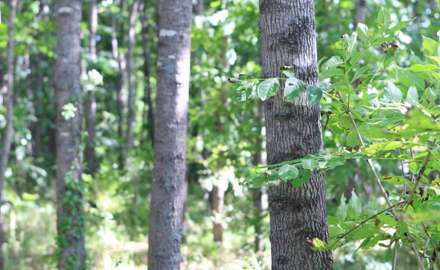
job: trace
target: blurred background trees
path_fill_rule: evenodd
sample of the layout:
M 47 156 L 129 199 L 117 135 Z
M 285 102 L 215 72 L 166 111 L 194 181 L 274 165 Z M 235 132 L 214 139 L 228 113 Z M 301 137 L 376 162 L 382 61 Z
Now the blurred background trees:
M 266 153 L 261 102 L 256 100 L 242 101 L 236 86 L 228 82 L 228 78 L 262 78 L 260 53 L 259 4 L 257 0 L 193 0 L 191 59 L 187 143 L 187 172 L 188 190 L 182 244 L 183 269 L 270 269 L 269 223 L 266 188 L 243 183 L 255 166 L 266 162 Z M 80 140 L 83 163 L 83 186 L 87 264 L 92 269 L 146 269 L 151 195 L 154 159 L 154 119 L 160 111 L 155 106 L 158 83 L 158 15 L 154 0 L 82 0 L 81 37 L 82 132 Z M 7 160 L 0 173 L 4 175 L 1 206 L 5 242 L 3 248 L 6 269 L 55 269 L 57 265 L 56 210 L 56 127 L 55 64 L 57 59 L 56 6 L 53 0 L 16 0 L 0 1 L 0 127 L 2 164 Z M 438 124 L 439 107 L 438 46 L 440 17 L 438 1 L 350 0 L 315 0 L 316 33 L 320 80 L 329 79 L 342 89 L 359 86 L 353 102 L 372 102 L 403 101 L 412 97 L 429 110 L 430 118 Z M 340 233 L 341 215 L 345 212 L 346 231 L 357 221 L 357 215 L 373 214 L 387 207 L 368 164 L 362 160 L 350 159 L 343 165 L 326 172 L 327 202 L 331 236 Z M 334 251 L 335 269 L 392 269 L 393 248 L 384 240 L 361 244 L 369 235 L 356 235 Z M 323 98 L 321 118 L 324 144 L 328 150 L 361 148 L 348 118 L 341 117 L 331 103 Z M 402 161 L 380 160 L 374 164 L 382 176 L 399 174 L 411 178 L 423 164 Z M 437 251 L 417 258 L 410 246 L 404 243 L 398 250 L 398 269 L 417 269 L 419 258 L 432 265 L 438 264 Z M 352 42 L 356 58 L 346 77 L 340 77 L 339 62 L 349 67 L 344 35 L 358 32 L 358 39 Z M 392 197 L 404 192 L 398 178 L 390 178 L 385 187 Z M 361 132 L 372 140 L 383 135 L 372 126 L 362 125 Z M 438 182 L 438 161 L 429 163 L 428 170 L 433 183 Z M 430 217 L 413 216 L 413 222 L 427 222 L 432 225 L 438 216 L 426 210 Z M 64 105 L 62 112 L 65 117 L 75 116 L 79 108 Z M 357 70 L 354 63 L 368 63 L 368 70 Z M 440 234 L 429 234 L 433 240 L 424 244 L 438 243 Z M 373 119 L 379 122 L 396 115 L 382 115 Z M 438 207 L 438 200 L 431 194 L 433 208 Z M 13 127 L 8 155 L 9 128 Z M 73 74 L 68 74 L 60 81 L 67 82 Z M 417 139 L 423 143 L 430 135 Z M 422 149 L 414 147 L 414 155 Z M 408 88 L 415 86 L 416 94 Z M 414 122 L 423 122 L 423 116 Z

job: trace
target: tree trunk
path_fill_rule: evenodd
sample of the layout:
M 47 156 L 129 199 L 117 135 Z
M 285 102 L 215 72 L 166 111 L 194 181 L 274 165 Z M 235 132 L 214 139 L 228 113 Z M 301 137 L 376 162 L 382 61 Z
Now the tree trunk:
M 366 0 L 357 0 L 356 3 L 356 8 L 355 13 L 356 11 L 355 18 L 355 23 L 354 27 L 356 28 L 358 23 L 363 23 L 365 22 L 366 14 Z
M 57 154 L 57 222 L 59 257 L 58 265 L 60 270 L 81 270 L 85 268 L 84 225 L 83 202 L 83 188 L 81 178 L 81 150 L 80 146 L 81 136 L 81 86 L 80 82 L 81 68 L 80 55 L 81 51 L 80 42 L 81 0 L 60 0 L 56 6 L 57 30 L 57 58 L 54 75 L 54 82 L 56 94 L 56 101 L 57 115 L 56 120 L 57 134 L 56 138 Z
M 144 116 L 143 123 L 144 129 L 148 130 L 148 138 L 154 147 L 154 110 L 152 102 L 152 91 L 150 78 L 151 74 L 151 55 L 149 47 L 150 38 L 149 37 L 149 28 L 147 11 L 148 9 L 147 1 L 144 1 L 143 9 L 143 13 L 141 18 L 142 30 L 142 42 L 144 65 L 143 63 L 144 85 Z
M 331 269 L 332 261 L 331 253 L 314 251 L 309 243 L 311 239 L 318 238 L 324 241 L 328 241 L 328 232 L 326 220 L 325 188 L 323 176 L 320 172 L 314 172 L 309 182 L 298 188 L 293 188 L 290 183 L 282 183 L 269 187 L 270 236 L 272 252 L 272 269 L 277 270 L 285 269 L 318 270 Z M 276 1 L 260 0 L 260 24 L 262 36 L 262 62 L 265 77 L 280 77 L 280 67 L 285 66 L 293 66 L 296 77 L 310 84 L 317 84 L 317 63 L 314 12 L 314 2 L 310 0 L 282 0 Z M 318 152 L 322 147 L 319 105 L 308 105 L 304 94 L 297 103 L 290 103 L 283 101 L 281 89 L 276 96 L 266 101 L 264 105 L 267 140 L 267 158 L 269 164 L 300 158 L 308 154 Z
M 222 243 L 223 241 L 223 218 L 224 204 L 225 186 L 221 184 L 215 184 L 210 194 L 211 207 L 213 218 L 213 226 L 212 230 L 213 234 L 213 239 L 215 242 Z
M 262 228 L 263 206 L 262 200 L 263 194 L 263 188 L 252 190 L 252 195 L 254 206 L 254 234 L 255 232 L 254 241 L 254 249 L 255 253 L 261 255 L 264 249 L 263 242 Z M 254 158 L 254 166 L 262 165 L 266 164 L 266 160 L 263 154 L 264 148 L 262 138 L 262 121 L 258 121 L 258 136 L 256 140 L 256 145 Z M 257 106 L 257 116 L 262 119 L 263 117 L 262 106 L 260 102 Z
M 165 270 L 180 269 L 181 258 L 180 251 L 180 245 L 182 237 L 184 208 L 187 188 L 186 175 L 186 146 L 187 118 L 189 87 L 192 13 L 192 0 L 163 0 L 158 2 L 159 32 L 159 44 L 157 70 L 158 76 L 158 87 L 156 103 L 155 134 L 155 158 L 154 179 L 152 187 L 148 264 L 150 270 Z
M 134 68 L 134 49 L 136 41 L 135 30 L 137 14 L 139 2 L 138 0 L 134 0 L 134 1 L 130 7 L 129 14 L 128 37 L 128 45 L 126 58 L 127 63 L 127 67 L 128 93 L 128 100 L 127 105 L 128 109 L 127 122 L 127 151 L 130 152 L 134 145 L 134 132 L 135 114 L 135 110 L 136 90 Z
M 124 105 L 122 93 L 123 89 L 125 68 L 125 63 L 123 55 L 119 53 L 119 45 L 117 33 L 121 30 L 116 21 L 116 17 L 113 17 L 112 22 L 112 33 L 111 37 L 112 39 L 111 43 L 112 45 L 112 55 L 114 59 L 118 64 L 118 76 L 116 84 L 116 102 L 118 123 L 118 127 L 117 127 L 119 147 L 118 152 L 118 159 L 119 169 L 124 169 L 124 158 L 123 127 L 123 115 Z M 122 7 L 120 10 L 122 11 Z
M 9 0 L 9 7 L 8 29 L 7 56 L 7 84 L 5 96 L 4 105 L 6 108 L 6 124 L 2 136 L 2 142 L 0 156 L 0 208 L 3 203 L 3 190 L 6 170 L 8 165 L 9 156 L 13 139 L 13 102 L 14 72 L 14 22 L 16 14 L 17 4 L 17 0 Z M 5 259 L 3 256 L 2 248 L 5 241 L 5 237 L 3 229 L 3 217 L 0 211 L 0 269 L 4 269 Z
M 87 167 L 87 173 L 93 175 L 97 172 L 97 164 L 95 148 L 96 142 L 96 100 L 95 91 L 88 91 L 87 93 L 85 106 L 86 126 L 88 137 L 86 146 L 85 155 Z M 89 52 L 90 56 L 94 61 L 96 58 L 96 34 L 98 23 L 98 13 L 97 0 L 91 0 L 90 5 L 89 32 Z

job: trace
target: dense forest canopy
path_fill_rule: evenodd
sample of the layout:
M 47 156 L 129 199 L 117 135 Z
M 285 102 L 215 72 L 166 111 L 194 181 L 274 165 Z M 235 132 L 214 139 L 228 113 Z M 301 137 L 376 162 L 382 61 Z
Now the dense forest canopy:
M 265 269 L 440 270 L 440 1 L 434 0 L 97 0 L 1 0 L 0 9 L 0 270 L 166 269 Z

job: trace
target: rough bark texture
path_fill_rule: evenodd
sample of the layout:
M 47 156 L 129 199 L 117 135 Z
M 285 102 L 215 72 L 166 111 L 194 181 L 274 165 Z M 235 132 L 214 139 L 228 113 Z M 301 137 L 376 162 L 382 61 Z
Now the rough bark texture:
M 365 22 L 366 14 L 366 0 L 357 0 L 356 3 L 356 7 L 355 22 L 355 26 L 356 28 L 358 23 L 363 23 Z
M 85 108 L 86 124 L 86 128 L 88 136 L 85 153 L 85 157 L 87 164 L 87 173 L 94 175 L 97 170 L 97 164 L 95 148 L 96 142 L 96 100 L 95 91 L 88 91 L 86 98 Z M 96 58 L 96 34 L 98 23 L 98 13 L 97 0 L 91 0 L 90 3 L 89 33 L 89 53 L 91 58 L 94 59 Z
M 81 91 L 80 78 L 81 74 L 80 51 L 80 40 L 81 0 L 59 0 L 55 9 L 57 21 L 57 60 L 55 68 L 54 79 L 56 98 L 57 116 L 56 120 L 57 134 L 56 138 L 57 154 L 56 162 L 57 166 L 57 222 L 59 257 L 59 269 L 80 270 L 85 269 L 84 226 L 81 172 L 81 152 L 80 148 L 81 132 Z M 66 117 L 62 115 L 66 104 L 71 104 L 76 109 L 74 117 Z
M 326 241 L 328 237 L 328 231 L 326 221 L 325 187 L 323 177 L 320 173 L 314 173 L 308 183 L 298 188 L 293 188 L 289 182 L 269 187 L 270 236 L 272 253 L 272 270 L 291 269 L 303 270 L 312 269 L 320 270 L 331 269 L 332 258 L 330 253 L 316 252 L 312 250 L 309 239 L 318 238 Z M 314 85 L 317 81 L 316 46 L 314 13 L 314 4 L 312 0 L 280 0 L 274 1 L 260 0 L 262 44 L 262 62 L 265 77 L 279 77 L 281 66 L 293 66 L 297 78 Z M 267 160 L 269 164 L 300 158 L 307 154 L 318 152 L 322 146 L 320 119 L 320 109 L 318 105 L 309 105 L 305 102 L 289 103 L 283 101 L 281 90 L 279 94 L 264 103 L 267 143 Z
M 136 95 L 135 74 L 133 74 L 134 66 L 134 49 L 136 40 L 135 31 L 136 21 L 139 3 L 139 1 L 135 0 L 130 7 L 129 14 L 128 37 L 128 45 L 126 58 L 127 60 L 127 69 L 128 91 L 128 100 L 127 105 L 128 109 L 127 122 L 127 150 L 129 151 L 133 148 L 134 144 L 134 129 L 135 115 L 135 111 L 136 103 L 135 105 Z
M 13 98 L 14 76 L 14 26 L 14 22 L 16 14 L 17 4 L 17 0 L 9 0 L 9 7 L 8 29 L 7 58 L 7 83 L 6 92 L 4 98 L 4 105 L 6 108 L 6 125 L 3 131 L 0 152 L 0 208 L 3 203 L 3 191 L 5 175 L 8 164 L 9 156 L 13 139 Z M 5 241 L 5 237 L 3 229 L 3 216 L 0 211 L 0 269 L 4 269 L 5 263 L 2 248 Z
M 142 28 L 142 39 L 143 57 L 144 61 L 143 65 L 144 85 L 144 98 L 143 96 L 144 104 L 144 112 L 143 127 L 147 130 L 148 138 L 154 146 L 154 110 L 152 102 L 152 91 L 150 79 L 151 73 L 151 55 L 149 46 L 150 40 L 148 17 L 147 13 L 148 11 L 148 1 L 145 0 L 143 7 L 141 20 Z
M 180 251 L 180 245 L 182 237 L 184 207 L 186 200 L 187 185 L 186 180 L 186 150 L 187 116 L 189 88 L 192 9 L 192 0 L 163 0 L 157 2 L 158 6 L 159 28 L 159 45 L 157 69 L 158 77 L 158 87 L 156 105 L 155 132 L 155 162 L 153 186 L 151 201 L 151 208 L 148 263 L 148 270 L 167 270 L 180 269 L 181 258 Z

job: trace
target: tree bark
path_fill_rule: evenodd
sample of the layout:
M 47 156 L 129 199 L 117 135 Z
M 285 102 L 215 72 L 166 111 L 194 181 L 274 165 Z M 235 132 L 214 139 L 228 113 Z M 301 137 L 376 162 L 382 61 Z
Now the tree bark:
M 57 114 L 56 121 L 57 132 L 56 136 L 57 156 L 56 160 L 57 170 L 56 192 L 57 196 L 57 223 L 59 256 L 58 267 L 62 270 L 81 270 L 85 268 L 84 226 L 83 201 L 81 173 L 81 150 L 80 146 L 81 136 L 81 86 L 80 82 L 81 70 L 80 54 L 81 50 L 80 44 L 81 0 L 59 0 L 55 9 L 57 24 L 57 58 L 54 75 Z M 68 107 L 75 114 L 67 116 L 66 111 Z
M 136 95 L 136 84 L 134 71 L 134 49 L 136 41 L 135 30 L 138 9 L 139 1 L 135 0 L 130 7 L 129 14 L 128 37 L 128 45 L 126 58 L 127 64 L 127 70 L 128 90 L 128 100 L 127 105 L 128 109 L 127 120 L 127 151 L 130 152 L 134 145 L 134 135 L 135 111 L 136 103 L 135 105 Z
M 122 31 L 119 26 L 116 20 L 116 17 L 113 17 L 112 22 L 112 33 L 111 37 L 112 51 L 112 55 L 114 59 L 118 64 L 118 76 L 116 84 L 116 102 L 118 122 L 118 127 L 117 127 L 119 147 L 118 152 L 118 159 L 119 169 L 123 169 L 125 164 L 124 159 L 124 154 L 123 131 L 123 119 L 124 103 L 122 94 L 124 82 L 125 65 L 125 61 L 123 55 L 119 53 L 118 31 Z M 123 2 L 120 2 L 119 4 L 121 8 L 120 10 L 122 11 Z
M 365 22 L 366 14 L 366 0 L 357 0 L 356 2 L 356 6 L 355 13 L 356 11 L 355 18 L 355 23 L 354 27 L 356 28 L 358 23 L 363 23 Z
M 299 188 L 293 188 L 291 184 L 284 182 L 277 185 L 269 186 L 270 235 L 272 254 L 272 270 L 296 269 L 300 270 L 314 269 L 318 270 L 331 269 L 332 257 L 330 252 L 315 252 L 308 241 L 314 238 L 318 238 L 324 241 L 328 241 L 328 231 L 326 221 L 325 189 L 323 175 L 318 172 L 313 172 L 310 181 Z M 264 77 L 280 77 L 280 66 L 293 66 L 296 77 L 310 84 L 316 84 L 318 79 L 314 11 L 314 2 L 310 0 L 280 0 L 276 1 L 260 0 L 260 24 L 262 36 L 262 58 Z M 267 140 L 267 158 L 269 164 L 300 158 L 308 154 L 318 152 L 322 147 L 319 105 L 308 105 L 305 93 L 299 102 L 289 103 L 284 101 L 281 89 L 276 96 L 266 101 L 264 105 Z
M 85 155 L 87 167 L 87 174 L 95 175 L 97 168 L 97 162 L 95 149 L 96 141 L 96 100 L 95 91 L 88 91 L 87 93 L 85 107 L 86 127 L 88 138 L 85 151 Z M 89 33 L 89 53 L 92 60 L 96 60 L 96 34 L 98 23 L 98 13 L 97 0 L 91 0 L 90 4 Z
M 9 8 L 8 29 L 7 34 L 8 38 L 7 47 L 7 84 L 4 103 L 6 110 L 6 124 L 2 136 L 2 142 L 0 156 L 0 208 L 3 203 L 3 190 L 6 170 L 8 165 L 9 156 L 13 139 L 13 135 L 14 131 L 13 126 L 13 107 L 14 69 L 15 66 L 14 61 L 14 23 L 17 7 L 17 0 L 9 0 Z M 2 250 L 3 245 L 6 239 L 3 229 L 3 217 L 0 212 L 0 269 L 4 269 L 5 261 Z
M 224 201 L 225 189 L 224 185 L 219 184 L 215 184 L 210 194 L 210 202 L 212 211 L 213 219 L 213 226 L 212 230 L 213 234 L 213 239 L 215 242 L 222 243 L 223 241 L 223 221 Z
M 150 38 L 149 37 L 149 33 L 148 14 L 147 16 L 148 8 L 148 1 L 144 0 L 143 13 L 141 18 L 142 30 L 142 39 L 143 57 L 144 61 L 143 65 L 144 85 L 144 112 L 143 127 L 147 130 L 148 138 L 154 147 L 154 111 L 152 99 L 152 91 L 150 78 L 151 74 L 151 53 L 149 47 Z
M 158 6 L 159 45 L 157 69 L 158 77 L 158 87 L 156 103 L 155 134 L 155 157 L 154 180 L 152 186 L 151 209 L 149 241 L 148 269 L 155 270 L 165 270 L 180 269 L 181 258 L 180 251 L 180 245 L 182 237 L 184 208 L 186 200 L 187 183 L 186 178 L 186 146 L 187 118 L 189 87 L 191 38 L 192 0 L 163 0 L 157 2 Z

